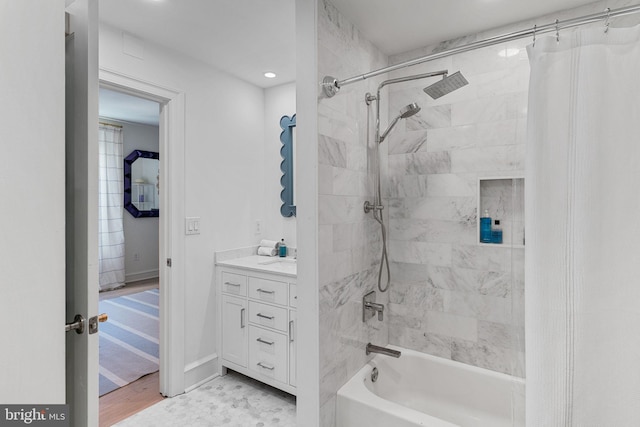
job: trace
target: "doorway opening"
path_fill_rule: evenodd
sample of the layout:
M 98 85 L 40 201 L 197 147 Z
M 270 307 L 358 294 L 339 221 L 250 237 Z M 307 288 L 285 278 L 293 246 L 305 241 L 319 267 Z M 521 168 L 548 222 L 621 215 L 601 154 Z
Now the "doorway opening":
M 99 97 L 99 224 L 100 312 L 108 314 L 109 320 L 100 328 L 99 364 L 100 425 L 110 425 L 162 399 L 160 392 L 160 263 L 160 203 L 162 192 L 160 185 L 160 103 L 106 87 L 101 87 Z
M 170 398 L 185 392 L 184 322 L 185 315 L 184 298 L 184 233 L 184 174 L 185 96 L 183 92 L 148 81 L 101 68 L 98 73 L 101 87 L 157 102 L 160 107 L 159 132 L 159 214 L 158 221 L 159 225 L 158 266 L 160 298 L 159 302 L 160 324 L 159 347 L 159 393 Z

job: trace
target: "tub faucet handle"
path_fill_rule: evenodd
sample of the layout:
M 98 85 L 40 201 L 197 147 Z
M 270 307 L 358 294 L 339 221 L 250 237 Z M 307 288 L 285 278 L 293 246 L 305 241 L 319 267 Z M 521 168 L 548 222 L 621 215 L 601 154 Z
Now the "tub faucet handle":
M 375 303 L 376 295 L 375 291 L 371 291 L 364 296 L 362 302 L 363 322 L 366 322 L 369 318 L 373 316 L 377 313 L 379 321 L 383 321 L 384 304 Z
M 365 305 L 365 309 L 372 311 L 377 312 L 378 316 L 378 320 L 381 321 L 383 320 L 384 305 L 382 304 L 367 301 L 363 304 Z

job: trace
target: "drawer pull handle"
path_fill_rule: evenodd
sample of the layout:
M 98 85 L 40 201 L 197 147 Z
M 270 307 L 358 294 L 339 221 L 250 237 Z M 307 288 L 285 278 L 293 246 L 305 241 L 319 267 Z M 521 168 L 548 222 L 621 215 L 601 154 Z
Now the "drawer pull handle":
M 274 366 L 270 366 L 262 363 L 263 362 L 258 362 L 257 365 L 258 366 L 262 368 L 267 369 L 272 371 L 276 368 Z
M 263 313 L 259 313 L 255 315 L 258 317 L 260 317 L 265 319 L 272 320 L 274 319 L 274 316 L 270 316 L 262 314 Z
M 269 345 L 271 345 L 271 346 L 275 344 L 276 343 L 272 341 L 268 341 L 261 339 L 263 338 L 257 338 L 256 341 Z
M 268 294 L 275 294 L 275 291 L 265 290 L 264 290 L 260 288 L 259 289 L 258 287 L 257 292 Z
M 223 284 L 231 286 L 239 287 L 242 285 L 240 284 L 239 284 L 231 282 L 226 282 Z
M 294 340 L 294 335 L 293 331 L 294 321 L 292 320 L 290 320 L 289 325 L 289 336 L 290 340 L 288 341 L 293 342 Z
M 241 308 L 240 312 L 241 322 L 241 328 L 245 328 L 245 323 L 244 318 L 245 308 Z

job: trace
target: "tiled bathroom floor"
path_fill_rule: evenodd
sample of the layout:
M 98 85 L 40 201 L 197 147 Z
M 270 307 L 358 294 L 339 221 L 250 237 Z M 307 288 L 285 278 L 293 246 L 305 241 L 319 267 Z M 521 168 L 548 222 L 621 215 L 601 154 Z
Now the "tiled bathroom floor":
M 295 397 L 229 370 L 228 375 L 211 380 L 189 393 L 165 400 L 115 425 L 119 427 L 172 427 L 177 426 L 200 427 L 296 427 L 296 406 Z

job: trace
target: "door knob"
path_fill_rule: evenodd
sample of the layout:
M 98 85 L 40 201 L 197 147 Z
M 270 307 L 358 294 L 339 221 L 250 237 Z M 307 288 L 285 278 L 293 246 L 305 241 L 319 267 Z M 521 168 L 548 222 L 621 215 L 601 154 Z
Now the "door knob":
M 77 334 L 81 334 L 84 332 L 85 326 L 85 319 L 81 314 L 77 314 L 74 318 L 73 322 L 65 324 L 65 332 L 68 332 L 74 329 Z

